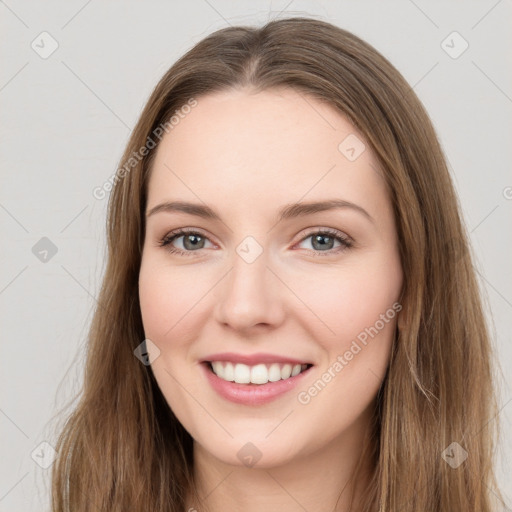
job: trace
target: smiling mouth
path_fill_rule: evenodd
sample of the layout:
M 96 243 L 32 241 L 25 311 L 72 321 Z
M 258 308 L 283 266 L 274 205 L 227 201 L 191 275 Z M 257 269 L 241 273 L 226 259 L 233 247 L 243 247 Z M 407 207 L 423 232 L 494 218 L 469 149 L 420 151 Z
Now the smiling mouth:
M 236 363 L 221 361 L 206 361 L 205 363 L 211 372 L 221 379 L 228 382 L 234 382 L 240 384 L 253 384 L 260 385 L 289 379 L 303 373 L 313 366 L 312 364 L 301 364 L 279 363 L 248 365 L 241 363 Z

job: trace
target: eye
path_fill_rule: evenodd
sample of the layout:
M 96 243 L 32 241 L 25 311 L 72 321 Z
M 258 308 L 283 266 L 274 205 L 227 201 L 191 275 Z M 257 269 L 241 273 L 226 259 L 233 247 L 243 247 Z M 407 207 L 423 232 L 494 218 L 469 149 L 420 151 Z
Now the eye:
M 168 234 L 159 242 L 159 246 L 165 247 L 169 252 L 187 256 L 194 252 L 204 248 L 204 243 L 210 240 L 199 232 L 191 230 L 180 229 L 180 230 Z M 183 239 L 181 243 L 183 248 L 178 248 L 172 245 L 173 241 Z
M 312 232 L 302 239 L 301 244 L 310 239 L 312 240 L 310 244 L 314 252 L 322 256 L 341 252 L 353 246 L 353 242 L 352 239 L 340 231 L 331 229 L 320 229 L 322 230 Z M 335 247 L 337 241 L 339 245 Z
M 317 255 L 326 256 L 339 253 L 353 246 L 353 240 L 349 237 L 340 231 L 327 228 L 323 228 L 312 232 L 303 238 L 300 243 L 304 243 L 306 240 L 311 239 L 311 244 L 312 249 L 308 249 Z M 170 233 L 160 240 L 158 246 L 165 247 L 170 253 L 193 257 L 193 253 L 205 248 L 205 242 L 211 243 L 209 239 L 201 233 L 197 231 L 185 229 L 181 229 Z M 172 244 L 182 238 L 181 244 L 182 248 L 176 247 Z

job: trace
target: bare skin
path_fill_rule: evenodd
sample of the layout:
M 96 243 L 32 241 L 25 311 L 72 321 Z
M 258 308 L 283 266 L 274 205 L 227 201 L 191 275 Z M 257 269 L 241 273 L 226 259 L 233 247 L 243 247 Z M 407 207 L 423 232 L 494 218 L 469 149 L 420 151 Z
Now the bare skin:
M 363 139 L 345 117 L 331 107 L 287 88 L 256 93 L 246 90 L 226 91 L 197 98 L 198 105 L 165 136 L 158 148 L 148 189 L 147 213 L 166 201 L 185 201 L 212 208 L 222 220 L 201 217 L 184 212 L 160 211 L 148 216 L 139 283 L 140 300 L 145 334 L 161 351 L 151 368 L 167 401 L 194 441 L 195 474 L 202 502 L 188 496 L 187 510 L 296 511 L 347 511 L 350 500 L 365 493 L 365 471 L 354 482 L 349 479 L 361 457 L 364 436 L 370 424 L 374 400 L 386 371 L 393 341 L 403 278 L 392 206 L 376 160 L 367 144 L 364 151 L 354 138 L 339 150 L 339 144 L 349 135 Z M 202 362 L 206 355 L 221 352 L 244 354 L 265 353 L 296 358 L 314 364 L 297 387 L 263 405 L 236 404 L 219 395 L 208 383 Z M 279 220 L 278 213 L 284 205 L 331 200 L 343 200 L 357 206 L 346 206 Z M 257 448 L 259 460 L 250 467 L 240 455 L 250 442 Z M 165 236 L 182 227 L 197 234 L 177 236 L 165 246 L 158 245 Z M 317 237 L 325 229 L 335 231 L 319 242 Z M 241 254 L 258 255 L 250 263 Z M 171 247 L 188 254 L 170 253 Z M 362 460 L 363 469 L 369 469 L 368 461 Z

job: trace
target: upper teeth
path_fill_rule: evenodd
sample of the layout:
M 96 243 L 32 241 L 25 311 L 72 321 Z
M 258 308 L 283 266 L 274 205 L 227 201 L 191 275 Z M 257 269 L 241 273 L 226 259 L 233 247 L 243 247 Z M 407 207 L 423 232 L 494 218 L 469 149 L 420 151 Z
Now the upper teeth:
M 235 364 L 228 362 L 215 361 L 211 363 L 214 373 L 220 378 L 227 381 L 233 381 L 237 383 L 244 384 L 250 383 L 257 384 L 265 384 L 268 382 L 274 382 L 298 375 L 299 373 L 307 368 L 306 364 L 298 364 L 294 365 L 287 363 L 285 364 L 273 363 L 269 365 L 263 364 L 258 364 L 254 366 L 250 366 L 239 363 Z

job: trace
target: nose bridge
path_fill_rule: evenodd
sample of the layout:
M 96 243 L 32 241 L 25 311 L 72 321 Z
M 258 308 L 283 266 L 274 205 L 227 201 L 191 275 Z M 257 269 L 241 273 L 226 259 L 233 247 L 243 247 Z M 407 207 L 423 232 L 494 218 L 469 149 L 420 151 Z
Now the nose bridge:
M 260 323 L 274 324 L 280 321 L 282 310 L 278 281 L 268 267 L 270 263 L 270 254 L 254 237 L 246 237 L 235 249 L 232 260 L 232 267 L 223 285 L 220 300 L 218 306 L 219 320 L 238 329 L 249 328 Z

